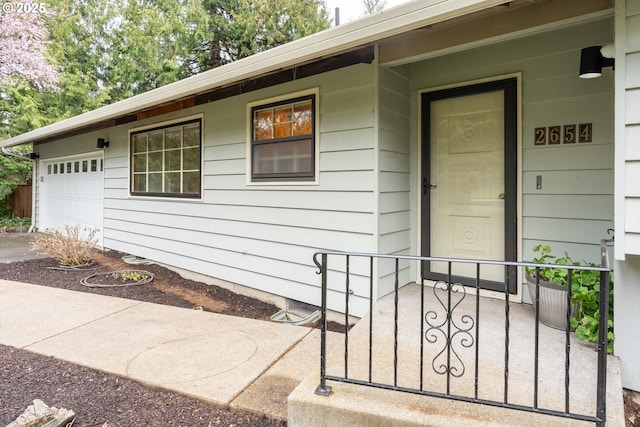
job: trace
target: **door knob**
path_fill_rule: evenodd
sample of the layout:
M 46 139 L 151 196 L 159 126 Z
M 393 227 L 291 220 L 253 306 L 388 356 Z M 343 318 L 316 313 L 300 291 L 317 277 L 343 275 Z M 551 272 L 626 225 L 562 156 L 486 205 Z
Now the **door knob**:
M 500 193 L 498 196 L 499 199 L 503 200 L 505 199 L 505 195 L 504 193 Z

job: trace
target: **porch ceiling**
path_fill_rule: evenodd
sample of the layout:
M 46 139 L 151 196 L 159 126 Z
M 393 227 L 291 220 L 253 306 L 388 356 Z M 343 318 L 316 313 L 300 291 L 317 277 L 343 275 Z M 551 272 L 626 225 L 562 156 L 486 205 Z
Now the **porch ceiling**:
M 414 30 L 409 33 L 391 37 L 380 43 L 379 56 L 379 64 L 397 65 L 432 56 L 437 52 L 447 49 L 497 37 L 504 35 L 574 18 L 613 9 L 615 0 L 517 0 L 499 5 L 462 16 L 457 17 Z

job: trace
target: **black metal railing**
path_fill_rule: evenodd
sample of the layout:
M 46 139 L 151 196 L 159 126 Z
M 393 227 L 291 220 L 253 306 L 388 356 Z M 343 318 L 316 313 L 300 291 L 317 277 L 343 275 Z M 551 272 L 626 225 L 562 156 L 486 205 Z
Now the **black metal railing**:
M 334 381 L 507 408 L 590 422 L 603 426 L 606 419 L 606 386 L 610 268 L 608 259 L 607 240 L 601 242 L 601 266 L 560 266 L 568 271 L 568 282 L 576 271 L 595 271 L 600 273 L 599 330 L 595 351 L 589 349 L 585 354 L 592 359 L 593 369 L 584 368 L 574 354 L 576 348 L 569 321 L 572 315 L 571 286 L 567 286 L 566 322 L 563 332 L 540 326 L 540 281 L 535 279 L 535 305 L 512 307 L 508 290 L 509 275 L 519 268 L 560 268 L 555 264 L 538 264 L 526 262 L 508 262 L 329 251 L 316 252 L 313 259 L 322 277 L 320 379 L 316 393 L 327 396 L 332 390 L 326 381 Z M 505 281 L 504 306 L 500 311 L 500 346 L 480 335 L 495 326 L 483 319 L 484 305 L 491 305 L 494 317 L 496 300 L 481 299 L 481 274 L 486 268 L 504 268 Z M 401 296 L 405 283 L 400 283 L 401 273 L 411 261 L 421 265 L 426 262 L 445 264 L 449 280 L 441 280 L 429 286 L 419 286 L 419 308 L 415 302 L 417 295 L 406 297 Z M 393 282 L 393 310 L 393 318 L 374 317 L 374 287 L 378 281 L 374 276 L 374 266 L 383 263 L 394 263 L 389 277 Z M 511 361 L 522 355 L 513 353 L 513 341 L 522 339 L 522 330 L 512 331 L 516 325 L 511 311 L 515 310 L 528 310 L 529 330 L 533 329 L 533 344 L 525 349 L 532 354 L 526 371 L 534 373 L 525 381 L 510 379 L 522 370 L 522 362 Z M 345 312 L 344 335 L 337 346 L 332 348 L 331 362 L 327 352 L 327 314 L 330 292 L 332 309 Z M 545 380 L 546 360 L 556 361 L 563 358 L 563 379 L 553 378 L 564 383 L 564 395 L 554 386 L 551 396 L 545 396 L 539 384 Z M 589 376 L 588 382 L 595 387 L 587 409 L 572 409 L 571 391 L 572 380 L 581 385 L 581 375 Z M 368 321 L 358 326 L 359 336 L 350 340 L 349 322 L 351 299 L 368 299 Z M 475 289 L 453 282 L 452 270 L 461 265 L 475 265 Z M 487 357 L 482 349 L 488 347 L 503 353 L 491 360 L 500 360 L 500 376 L 485 368 Z M 398 331 L 408 323 L 404 320 L 408 315 L 413 319 L 412 333 L 419 334 L 409 351 L 404 345 L 407 338 Z M 523 401 L 521 393 L 516 400 L 509 393 L 527 380 L 533 384 Z M 462 393 L 453 389 L 463 377 L 470 381 L 469 389 Z M 489 396 L 484 387 L 494 388 L 496 376 L 500 383 L 500 396 Z M 377 331 L 389 330 L 388 335 L 394 342 L 376 342 Z M 564 340 L 552 355 L 544 355 L 550 343 Z M 561 408 L 544 405 L 550 400 L 563 403 Z M 393 372 L 382 378 L 376 378 L 377 373 L 384 370 Z M 420 371 L 409 373 L 402 370 L 409 365 Z M 353 282 L 359 282 L 358 296 Z M 420 313 L 407 313 L 403 310 L 410 309 Z M 342 299 L 344 293 L 344 307 L 338 307 Z M 473 296 L 472 301 L 465 301 L 466 296 Z M 441 381 L 435 386 L 434 377 Z M 336 359 L 335 352 L 343 353 Z

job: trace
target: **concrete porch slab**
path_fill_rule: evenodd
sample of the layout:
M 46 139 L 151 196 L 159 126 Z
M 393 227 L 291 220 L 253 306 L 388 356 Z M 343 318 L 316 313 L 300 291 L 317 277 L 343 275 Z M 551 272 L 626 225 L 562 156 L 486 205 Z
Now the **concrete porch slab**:
M 333 390 L 329 397 L 316 396 L 314 392 L 319 382 L 319 374 L 313 373 L 289 396 L 288 426 L 319 426 L 348 424 L 354 426 L 403 425 L 412 426 L 439 425 L 593 425 L 550 416 L 488 406 L 332 382 Z M 475 313 L 475 296 L 469 295 L 463 299 L 457 294 L 454 316 L 460 330 L 469 329 L 471 336 L 461 332 L 453 342 L 452 365 L 460 376 L 450 378 L 450 394 L 473 397 L 476 372 L 478 379 L 478 397 L 501 402 L 505 394 L 505 363 L 509 368 L 507 391 L 509 404 L 533 405 L 534 336 L 532 307 L 519 304 L 509 304 L 509 324 L 507 326 L 504 301 L 481 298 L 477 319 Z M 424 354 L 423 373 L 424 389 L 442 393 L 447 393 L 446 375 L 439 374 L 443 363 L 441 351 L 445 345 L 443 320 L 446 313 L 430 287 L 425 289 L 425 310 L 429 319 L 421 336 L 420 286 L 408 285 L 399 292 L 397 382 L 400 387 L 419 388 L 420 352 Z M 563 411 L 565 403 L 564 384 L 565 349 L 564 332 L 540 325 L 540 334 L 538 407 Z M 569 397 L 570 411 L 595 416 L 595 350 L 571 337 L 570 351 L 570 376 Z M 390 294 L 377 302 L 372 313 L 374 324 L 372 346 L 372 381 L 393 385 L 394 299 Z M 368 381 L 369 318 L 368 314 L 349 332 L 349 361 L 346 366 L 349 378 Z M 608 378 L 607 425 L 624 427 L 622 392 L 618 358 L 608 357 Z M 328 346 L 327 371 L 330 375 L 344 376 L 344 344 Z M 475 362 L 475 348 L 479 342 L 479 348 L 477 372 Z M 505 360 L 504 346 L 509 345 L 509 361 Z M 424 349 L 419 348 L 424 336 Z M 510 330 L 507 340 L 505 328 Z

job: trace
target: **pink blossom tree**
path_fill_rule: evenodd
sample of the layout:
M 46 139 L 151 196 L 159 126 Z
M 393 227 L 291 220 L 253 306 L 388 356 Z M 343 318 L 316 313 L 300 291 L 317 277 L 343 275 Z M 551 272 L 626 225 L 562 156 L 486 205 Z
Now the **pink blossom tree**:
M 47 32 L 41 15 L 11 11 L 11 3 L 1 2 L 3 7 L 0 13 L 0 139 L 31 129 L 37 124 L 41 117 L 31 92 L 39 93 L 58 90 L 58 75 L 55 68 L 47 61 L 46 50 Z M 26 181 L 31 175 L 31 162 L 17 157 L 5 156 L 0 151 L 0 202 L 20 183 Z M 24 129 L 13 132 L 12 129 L 20 127 L 16 123 L 24 124 Z M 28 151 L 28 146 L 20 151 Z M 0 212 L 4 207 L 0 204 Z
M 19 84 L 30 84 L 38 90 L 57 90 L 58 76 L 55 67 L 48 62 L 46 54 L 47 32 L 40 13 L 18 13 L 14 11 L 0 12 L 0 89 Z

